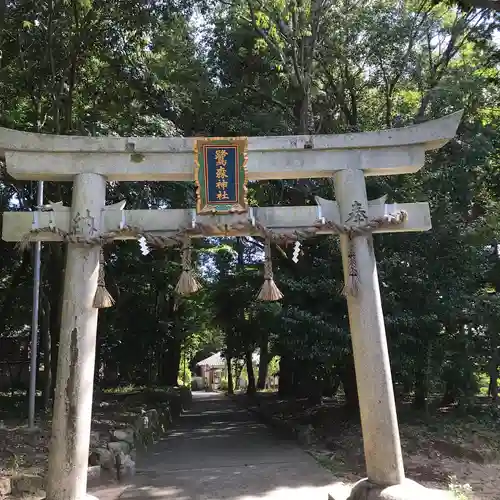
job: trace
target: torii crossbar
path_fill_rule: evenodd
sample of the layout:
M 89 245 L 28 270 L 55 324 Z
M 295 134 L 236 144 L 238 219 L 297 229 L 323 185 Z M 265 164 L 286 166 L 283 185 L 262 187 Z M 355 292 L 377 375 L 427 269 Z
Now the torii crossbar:
M 236 221 L 248 220 L 248 215 L 194 215 L 190 210 L 124 211 L 105 204 L 106 181 L 194 181 L 193 147 L 197 138 L 141 138 L 57 136 L 27 133 L 0 128 L 0 157 L 4 159 L 8 173 L 17 179 L 73 182 L 72 206 L 53 205 L 53 212 L 41 212 L 37 215 L 39 228 L 49 223 L 63 231 L 76 230 L 83 238 L 110 232 L 125 222 L 152 233 L 168 235 L 201 219 L 222 227 Z M 321 214 L 315 206 L 293 207 L 261 207 L 253 209 L 253 219 L 276 233 L 285 233 L 310 227 L 318 220 L 318 215 L 335 224 L 359 224 L 352 217 L 354 208 L 368 220 L 404 209 L 406 220 L 396 226 L 378 228 L 372 232 L 407 231 L 425 231 L 431 227 L 428 203 L 385 204 L 385 200 L 367 201 L 365 176 L 391 175 L 417 172 L 425 164 L 425 153 L 441 147 L 455 135 L 463 112 L 457 112 L 440 119 L 404 128 L 353 134 L 248 138 L 248 180 L 333 177 L 336 201 L 317 199 Z M 67 254 L 56 388 L 47 490 L 47 500 L 83 500 L 86 495 L 86 478 L 91 420 L 93 378 L 98 310 L 92 306 L 98 280 L 100 247 L 70 241 Z M 344 276 L 347 281 L 351 272 L 349 253 L 354 254 L 360 291 L 347 299 L 359 399 L 367 473 L 368 478 L 355 487 L 351 498 L 369 498 L 363 493 L 369 487 L 371 498 L 383 498 L 383 488 L 390 486 L 392 498 L 410 498 L 407 491 L 417 486 L 405 479 L 376 264 L 371 233 L 361 233 L 350 242 L 348 235 L 340 234 Z M 3 215 L 3 240 L 19 241 L 32 229 L 33 213 L 16 212 Z M 41 241 L 61 240 L 54 232 L 42 232 L 36 236 Z M 250 227 L 232 234 L 253 234 Z M 424 498 L 420 489 L 415 498 Z M 322 233 L 333 232 L 322 227 Z

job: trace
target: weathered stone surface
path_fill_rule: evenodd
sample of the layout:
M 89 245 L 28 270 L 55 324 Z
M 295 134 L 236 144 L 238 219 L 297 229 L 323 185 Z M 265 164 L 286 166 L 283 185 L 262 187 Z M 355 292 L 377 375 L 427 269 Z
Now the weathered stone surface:
M 370 132 L 334 135 L 270 137 L 249 137 L 248 176 L 252 180 L 330 177 L 334 165 L 358 165 L 369 175 L 386 175 L 418 171 L 425 163 L 425 151 L 443 146 L 454 134 L 463 113 L 458 112 L 439 119 L 408 127 Z M 34 176 L 43 180 L 71 181 L 74 175 L 83 172 L 98 172 L 112 181 L 192 181 L 193 174 L 192 157 L 194 138 L 176 138 L 73 137 L 70 142 L 65 136 L 52 135 L 47 136 L 0 128 L 1 153 L 8 151 L 7 171 L 17 179 L 33 180 Z M 133 152 L 141 152 L 144 161 L 131 161 Z M 72 168 L 67 168 L 74 156 L 83 157 L 85 161 L 73 162 Z M 127 150 L 129 144 L 133 144 L 133 151 Z M 277 156 L 276 151 L 283 152 Z
M 166 433 L 168 429 L 171 425 L 172 423 L 172 419 L 169 407 L 168 406 L 164 408 L 162 408 L 159 412 L 159 428 L 160 432 L 165 433 Z
M 10 494 L 12 490 L 11 487 L 11 478 L 9 477 L 0 477 L 0 497 Z
M 115 466 L 115 462 L 114 453 L 108 449 L 102 448 L 98 448 L 96 451 L 99 457 L 99 463 L 102 468 L 107 469 L 113 469 Z
M 128 429 L 118 429 L 113 432 L 113 438 L 117 440 L 118 441 L 123 441 L 128 443 L 131 445 L 135 444 L 134 443 L 134 430 L 130 428 L 126 428 Z
M 136 430 L 139 432 L 150 427 L 150 423 L 149 419 L 146 414 L 146 412 L 144 412 L 139 416 L 138 416 L 134 423 Z
M 351 337 L 356 376 L 358 383 L 358 390 L 365 459 L 367 474 L 376 484 L 400 484 L 404 478 L 404 471 L 387 343 L 376 262 L 371 235 L 359 235 L 352 247 L 356 265 L 356 273 L 362 292 L 355 296 L 349 295 L 347 299 Z M 338 203 L 341 220 L 349 221 L 355 207 L 363 214 L 367 213 L 368 207 L 365 178 L 362 170 L 355 168 L 349 168 L 335 173 L 334 178 L 335 197 Z M 345 283 L 347 284 L 354 279 L 350 274 L 350 245 L 348 236 L 340 235 L 340 241 Z
M 91 431 L 90 434 L 90 447 L 94 447 L 98 446 L 100 439 L 100 433 L 97 431 Z
M 309 424 L 310 425 L 304 426 L 300 426 L 297 436 L 298 440 L 302 445 L 309 446 L 315 441 L 315 432 L 313 426 Z
M 146 448 L 148 445 L 153 443 L 153 431 L 152 426 L 150 420 L 145 411 L 135 420 L 135 427 L 138 437 L 136 444 L 136 446 L 138 445 L 142 448 Z
M 76 244 L 68 244 L 60 327 L 59 359 L 52 419 L 51 445 L 49 455 L 47 482 L 47 495 L 49 499 L 59 498 L 78 499 L 83 498 L 85 494 L 88 459 L 88 448 L 92 416 L 91 396 L 93 391 L 95 344 L 89 339 L 96 339 L 98 309 L 92 306 L 98 285 L 98 270 L 100 255 L 100 250 L 98 246 L 87 247 Z M 82 173 L 73 177 L 72 212 L 79 234 L 84 237 L 99 234 L 106 193 L 106 178 L 96 173 Z M 71 472 L 67 471 L 70 463 Z M 86 214 L 87 219 L 80 214 Z
M 128 454 L 130 451 L 130 444 L 124 441 L 113 441 L 108 443 L 108 449 L 115 454 L 122 452 L 123 453 Z
M 45 486 L 45 482 L 44 478 L 40 476 L 30 475 L 24 475 L 12 478 L 12 489 L 13 493 L 20 494 L 26 493 L 31 494 L 41 494 L 44 490 Z
M 119 468 L 119 472 L 120 478 L 129 477 L 135 475 L 135 463 L 132 459 L 130 455 L 122 453 L 120 453 L 118 457 Z
M 157 429 L 159 426 L 159 418 L 158 413 L 156 409 L 151 409 L 147 411 L 146 410 L 146 415 L 149 420 L 150 425 L 153 429 Z
M 101 470 L 102 470 L 100 465 L 96 465 L 92 466 L 89 466 L 87 472 L 87 478 L 88 480 L 100 478 L 101 474 Z
M 92 451 L 91 453 L 90 451 L 88 465 L 91 466 L 95 466 L 100 464 L 100 459 L 99 455 L 96 451 Z

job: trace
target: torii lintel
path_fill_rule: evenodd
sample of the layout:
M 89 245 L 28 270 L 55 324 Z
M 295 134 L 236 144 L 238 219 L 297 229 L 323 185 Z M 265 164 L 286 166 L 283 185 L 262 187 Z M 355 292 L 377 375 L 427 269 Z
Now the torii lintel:
M 337 171 L 349 168 L 360 168 L 368 176 L 414 173 L 424 166 L 426 151 L 438 149 L 454 137 L 463 113 L 459 111 L 441 118 L 407 127 L 370 132 L 330 135 L 248 137 L 248 180 L 313 178 L 330 177 Z M 191 181 L 193 177 L 193 149 L 195 138 L 172 137 L 168 138 L 148 137 L 139 138 L 67 136 L 30 133 L 0 128 L 0 156 L 5 159 L 8 173 L 18 180 L 72 181 L 75 175 L 82 173 L 99 173 L 111 181 Z
M 189 227 L 193 219 L 192 210 L 187 209 L 151 210 L 122 210 L 116 204 L 104 208 L 100 220 L 100 225 L 104 233 L 118 229 L 122 221 L 129 225 L 160 236 L 173 236 L 183 227 Z M 51 223 L 56 227 L 67 232 L 71 230 L 71 219 L 70 208 L 55 204 L 55 211 L 33 212 L 4 212 L 3 217 L 3 227 L 2 236 L 5 241 L 19 241 L 31 230 L 34 215 L 40 227 L 48 227 Z M 252 212 L 257 221 L 278 234 L 312 227 L 318 220 L 318 207 L 314 206 L 255 207 Z M 401 211 L 407 212 L 407 220 L 398 226 L 384 227 L 374 230 L 375 233 L 428 231 L 431 227 L 430 211 L 428 203 L 385 204 L 385 197 L 368 204 L 368 218 L 372 219 Z M 230 227 L 236 223 L 248 221 L 248 214 L 233 214 L 221 216 L 195 216 L 194 221 L 212 225 L 215 229 L 212 236 L 236 236 L 249 235 L 253 233 L 251 229 L 234 230 L 228 231 L 224 226 Z M 320 199 L 318 201 L 322 208 L 322 215 L 326 220 L 341 224 L 338 207 L 336 201 Z M 32 240 L 43 241 L 62 241 L 61 235 L 56 232 L 45 232 L 34 236 Z M 333 230 L 322 230 L 317 234 L 335 234 Z M 117 239 L 136 239 L 130 236 L 117 236 Z

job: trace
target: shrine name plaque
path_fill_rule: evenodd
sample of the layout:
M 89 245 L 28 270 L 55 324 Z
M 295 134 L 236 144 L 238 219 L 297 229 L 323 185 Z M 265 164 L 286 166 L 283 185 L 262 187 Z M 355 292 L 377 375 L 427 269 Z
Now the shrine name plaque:
M 247 147 L 248 143 L 246 138 L 201 138 L 195 140 L 194 150 L 195 158 L 195 179 L 197 190 L 197 214 L 214 214 L 243 213 L 248 210 L 247 201 L 247 171 L 246 167 L 248 158 Z

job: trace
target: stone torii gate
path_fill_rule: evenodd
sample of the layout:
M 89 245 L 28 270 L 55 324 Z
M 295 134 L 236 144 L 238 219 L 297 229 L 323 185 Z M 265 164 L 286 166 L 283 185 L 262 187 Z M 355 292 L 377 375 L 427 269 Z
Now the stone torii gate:
M 263 207 L 204 214 L 190 210 L 123 210 L 124 203 L 105 206 L 106 181 L 194 181 L 193 149 L 199 138 L 130 138 L 57 136 L 27 133 L 0 128 L 0 151 L 10 175 L 21 180 L 73 181 L 72 208 L 56 204 L 36 215 L 32 212 L 4 213 L 3 240 L 21 242 L 29 233 L 30 241 L 68 241 L 57 377 L 47 491 L 47 500 L 81 500 L 85 498 L 92 405 L 93 379 L 98 309 L 93 306 L 98 283 L 101 237 L 105 240 L 136 238 L 140 233 L 123 230 L 128 226 L 163 239 L 175 236 L 179 229 L 210 224 L 212 235 L 262 234 L 261 227 L 275 235 L 340 234 L 345 282 L 352 278 L 352 263 L 356 263 L 357 293 L 348 294 L 347 299 L 359 398 L 367 474 L 367 478 L 355 486 L 350 498 L 424 498 L 420 487 L 405 478 L 376 265 L 371 232 L 424 231 L 431 228 L 428 203 L 387 205 L 381 200 L 368 202 L 364 176 L 392 175 L 417 172 L 424 164 L 426 151 L 440 148 L 455 135 L 462 113 L 458 112 L 440 119 L 404 128 L 353 134 L 248 138 L 248 161 L 245 167 L 248 180 L 315 178 L 333 177 L 337 202 L 317 199 L 319 207 Z M 64 238 L 67 234 L 79 235 L 79 239 Z M 370 230 L 357 231 L 365 222 Z M 92 240 L 92 244 L 83 244 L 82 239 Z M 203 230 L 190 236 L 204 236 Z M 398 218 L 393 215 L 398 212 L 406 216 Z M 361 218 L 352 217 L 355 211 Z M 35 230 L 48 227 L 52 230 Z

